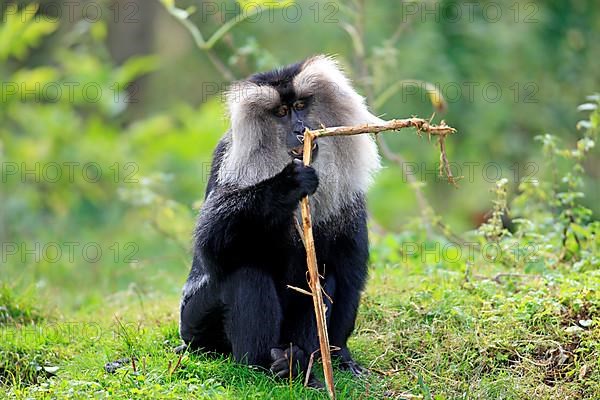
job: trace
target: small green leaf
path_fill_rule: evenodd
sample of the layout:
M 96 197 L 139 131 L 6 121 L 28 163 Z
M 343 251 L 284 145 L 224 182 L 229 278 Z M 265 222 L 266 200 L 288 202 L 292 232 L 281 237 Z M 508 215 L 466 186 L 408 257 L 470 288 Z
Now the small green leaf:
M 154 71 L 158 65 L 158 57 L 151 55 L 146 56 L 138 56 L 128 59 L 127 62 L 116 71 L 114 81 L 122 85 L 125 85 L 131 82 L 138 77 L 147 73 Z
M 96 21 L 98 22 L 94 22 L 91 26 L 90 32 L 92 36 L 96 41 L 100 42 L 105 40 L 107 35 L 107 27 L 105 21 Z

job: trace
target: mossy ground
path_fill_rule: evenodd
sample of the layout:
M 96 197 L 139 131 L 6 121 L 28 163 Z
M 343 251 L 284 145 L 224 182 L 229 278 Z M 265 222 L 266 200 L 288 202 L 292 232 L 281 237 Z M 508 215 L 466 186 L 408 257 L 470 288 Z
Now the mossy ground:
M 465 273 L 465 265 L 412 259 L 396 264 L 377 261 L 376 256 L 351 345 L 357 360 L 373 372 L 364 380 L 354 380 L 346 373 L 336 373 L 337 394 L 340 399 L 422 398 L 427 399 L 596 399 L 600 397 L 600 277 L 599 272 L 546 271 L 543 275 L 520 274 L 497 265 L 480 264 L 476 273 Z M 96 306 L 65 314 L 43 308 L 44 299 L 32 299 L 31 294 L 17 295 L 5 286 L 2 297 L 0 396 L 13 398 L 112 398 L 309 399 L 327 398 L 324 392 L 303 388 L 300 383 L 276 381 L 266 374 L 235 364 L 229 359 L 186 354 L 180 359 L 172 350 L 179 343 L 177 331 L 177 297 L 158 295 L 140 300 L 134 296 L 116 296 L 103 307 Z M 104 364 L 122 358 L 135 359 L 111 374 L 104 371 Z

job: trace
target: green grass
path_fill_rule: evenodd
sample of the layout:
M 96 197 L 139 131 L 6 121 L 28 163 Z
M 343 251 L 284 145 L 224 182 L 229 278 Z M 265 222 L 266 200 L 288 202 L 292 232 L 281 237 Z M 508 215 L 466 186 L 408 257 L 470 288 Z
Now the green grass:
M 555 270 L 539 275 L 502 276 L 493 281 L 497 273 L 515 272 L 496 265 L 476 264 L 467 275 L 463 263 L 423 262 L 416 257 L 397 263 L 391 263 L 379 244 L 375 244 L 371 277 L 362 304 L 355 332 L 350 344 L 357 359 L 373 372 L 367 379 L 355 381 L 346 373 L 336 373 L 336 390 L 340 399 L 420 398 L 427 399 L 597 399 L 600 394 L 600 276 L 599 271 L 577 272 Z M 325 392 L 303 388 L 300 383 L 276 381 L 266 374 L 235 364 L 229 359 L 185 354 L 181 360 L 171 349 L 178 344 L 177 317 L 178 299 L 171 295 L 157 295 L 140 300 L 137 296 L 112 296 L 104 306 L 95 305 L 64 314 L 44 309 L 44 301 L 29 294 L 18 296 L 5 286 L 1 297 L 5 318 L 1 320 L 0 360 L 0 398 L 101 398 L 300 399 L 326 399 Z M 134 360 L 112 374 L 104 372 L 104 363 L 133 356 Z

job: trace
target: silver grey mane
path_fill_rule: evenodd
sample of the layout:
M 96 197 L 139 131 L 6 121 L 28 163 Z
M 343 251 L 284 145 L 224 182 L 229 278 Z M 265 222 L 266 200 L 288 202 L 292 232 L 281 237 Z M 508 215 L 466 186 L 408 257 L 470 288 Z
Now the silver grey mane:
M 230 133 L 223 139 L 229 142 L 228 150 L 223 158 L 218 177 L 220 184 L 231 184 L 241 187 L 250 186 L 275 175 L 291 161 L 285 145 L 285 132 L 278 132 L 269 110 L 279 104 L 279 95 L 276 90 L 268 86 L 260 86 L 247 81 L 242 81 L 233 85 L 227 93 L 227 101 L 231 124 Z M 371 183 L 373 174 L 380 168 L 380 160 L 375 142 L 370 135 L 322 138 L 318 140 L 319 148 L 318 155 L 312 166 L 317 170 L 320 183 L 317 191 L 311 198 L 311 209 L 315 223 L 324 222 L 338 214 L 341 208 L 366 191 Z M 293 78 L 294 91 L 301 97 L 313 95 L 308 124 L 313 127 L 351 125 L 382 122 L 369 112 L 363 98 L 353 88 L 334 60 L 325 56 L 316 56 L 303 63 L 301 72 Z

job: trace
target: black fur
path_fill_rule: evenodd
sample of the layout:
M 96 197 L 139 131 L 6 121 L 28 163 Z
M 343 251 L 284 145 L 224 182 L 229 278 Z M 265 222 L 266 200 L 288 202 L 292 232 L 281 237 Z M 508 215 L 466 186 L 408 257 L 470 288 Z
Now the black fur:
M 273 86 L 277 86 L 282 83 L 290 83 L 292 80 L 302 69 L 303 62 L 299 62 L 288 66 L 270 71 L 257 73 L 251 76 L 248 80 L 254 83 L 259 84 L 267 84 Z
M 248 80 L 259 85 L 269 85 L 277 90 L 283 103 L 290 103 L 296 96 L 293 89 L 292 81 L 295 76 L 301 71 L 303 63 L 296 63 L 283 68 L 277 69 L 271 71 L 258 73 L 253 75 Z
M 298 364 L 291 369 L 293 375 L 305 370 L 310 354 L 319 348 L 311 297 L 286 287 L 290 285 L 309 290 L 306 278 L 306 254 L 293 220 L 302 196 L 313 194 L 319 185 L 316 171 L 295 160 L 273 177 L 247 188 L 219 184 L 216 178 L 228 142 L 227 137 L 220 142 L 215 152 L 206 197 L 197 225 L 193 263 L 181 303 L 181 336 L 190 348 L 227 354 L 232 353 L 235 360 L 270 369 L 278 376 L 289 374 L 289 363 L 284 361 L 292 357 Z M 342 349 L 335 353 L 340 359 L 342 367 L 357 373 L 361 369 L 352 359 L 346 342 L 353 330 L 361 293 L 367 276 L 368 245 L 365 206 L 363 196 L 355 196 L 328 221 L 317 224 L 314 228 L 317 257 L 325 291 L 333 300 L 333 305 L 327 300 L 328 328 L 331 344 Z

